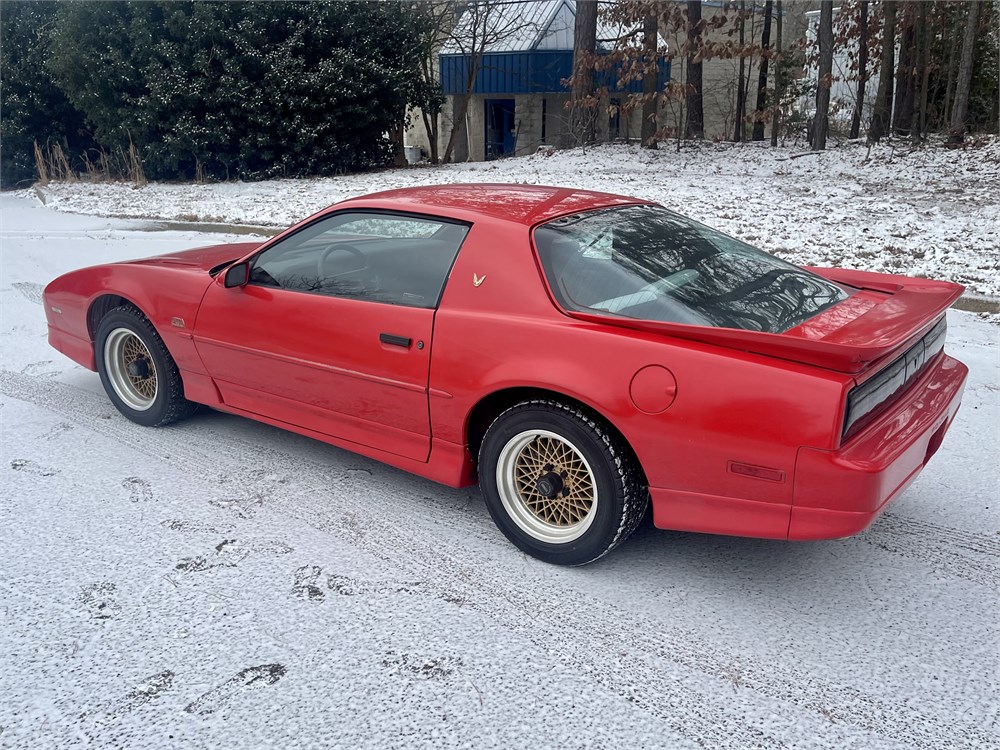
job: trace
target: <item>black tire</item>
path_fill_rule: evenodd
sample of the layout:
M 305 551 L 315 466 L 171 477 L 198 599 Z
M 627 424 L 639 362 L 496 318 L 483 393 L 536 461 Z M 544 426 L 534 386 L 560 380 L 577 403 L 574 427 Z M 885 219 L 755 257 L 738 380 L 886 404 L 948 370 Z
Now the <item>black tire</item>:
M 177 367 L 165 345 L 149 320 L 135 306 L 126 305 L 113 308 L 101 319 L 95 338 L 95 359 L 104 389 L 115 407 L 128 419 L 143 426 L 163 426 L 185 418 L 197 411 L 198 405 L 184 398 L 183 384 Z M 139 368 L 129 372 L 129 365 Z
M 520 403 L 500 414 L 486 431 L 479 453 L 479 478 L 487 507 L 496 525 L 511 542 L 531 556 L 552 564 L 576 566 L 596 561 L 627 539 L 644 517 L 649 495 L 641 470 L 629 448 L 599 417 L 578 407 L 551 400 L 533 400 Z

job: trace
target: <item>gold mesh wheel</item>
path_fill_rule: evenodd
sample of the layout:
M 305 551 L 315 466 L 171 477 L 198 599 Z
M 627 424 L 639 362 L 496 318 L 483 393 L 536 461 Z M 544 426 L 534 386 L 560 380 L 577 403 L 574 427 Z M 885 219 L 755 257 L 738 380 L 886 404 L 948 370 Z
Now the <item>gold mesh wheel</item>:
M 556 544 L 572 542 L 583 535 L 593 522 L 598 504 L 598 491 L 593 471 L 580 450 L 564 437 L 546 430 L 529 430 L 512 437 L 501 451 L 497 467 L 497 485 L 503 506 L 513 521 L 524 531 L 539 541 Z
M 148 348 L 134 332 L 126 328 L 116 328 L 106 338 L 104 349 L 104 361 L 109 381 L 117 396 L 130 408 L 137 411 L 145 411 L 151 407 L 157 395 L 157 373 L 153 358 Z

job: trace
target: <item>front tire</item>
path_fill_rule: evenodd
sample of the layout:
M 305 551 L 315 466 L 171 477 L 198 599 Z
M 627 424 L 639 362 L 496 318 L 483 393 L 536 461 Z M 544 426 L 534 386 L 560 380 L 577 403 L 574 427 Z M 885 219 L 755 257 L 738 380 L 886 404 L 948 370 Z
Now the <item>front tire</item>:
M 487 431 L 479 453 L 480 482 L 492 519 L 508 539 L 525 552 L 545 562 L 564 565 L 583 565 L 597 560 L 627 539 L 642 519 L 648 503 L 648 492 L 637 464 L 626 443 L 598 418 L 583 410 L 556 401 L 538 400 L 523 402 L 500 414 Z
M 126 305 L 112 309 L 101 319 L 95 339 L 95 359 L 104 389 L 115 407 L 130 420 L 144 426 L 163 426 L 187 417 L 197 409 L 197 405 L 184 398 L 182 381 L 177 367 L 162 340 L 150 322 L 134 306 Z

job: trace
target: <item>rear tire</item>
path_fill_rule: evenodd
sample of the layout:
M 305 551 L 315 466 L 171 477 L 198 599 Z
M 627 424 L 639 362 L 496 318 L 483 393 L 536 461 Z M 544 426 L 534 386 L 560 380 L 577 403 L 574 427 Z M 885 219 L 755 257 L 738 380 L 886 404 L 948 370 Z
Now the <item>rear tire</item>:
M 576 566 L 595 561 L 619 545 L 638 527 L 648 505 L 648 492 L 639 468 L 627 445 L 594 414 L 556 401 L 536 400 L 520 403 L 499 415 L 485 434 L 479 454 L 480 484 L 492 519 L 509 540 L 529 555 L 549 563 Z
M 129 304 L 112 309 L 100 321 L 95 339 L 95 359 L 104 389 L 117 409 L 130 420 L 144 426 L 163 426 L 187 417 L 197 411 L 198 405 L 184 398 L 183 384 L 177 367 L 162 340 L 149 320 L 136 308 Z

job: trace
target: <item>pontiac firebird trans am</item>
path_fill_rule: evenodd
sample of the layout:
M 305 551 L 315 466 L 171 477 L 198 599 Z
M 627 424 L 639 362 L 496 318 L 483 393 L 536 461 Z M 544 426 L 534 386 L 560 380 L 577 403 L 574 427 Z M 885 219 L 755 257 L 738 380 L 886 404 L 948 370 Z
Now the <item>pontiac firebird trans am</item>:
M 565 188 L 478 184 L 392 190 L 335 204 L 267 242 L 225 245 L 78 270 L 55 279 L 44 292 L 52 346 L 100 375 L 109 398 L 126 418 L 149 427 L 175 422 L 205 405 L 308 435 L 451 486 L 480 483 L 490 515 L 511 542 L 540 560 L 572 566 L 594 561 L 627 539 L 650 504 L 658 528 L 791 540 L 833 539 L 861 532 L 911 483 L 938 448 L 959 407 L 968 368 L 944 353 L 946 307 L 963 292 L 957 284 L 847 270 L 797 267 L 646 200 Z

